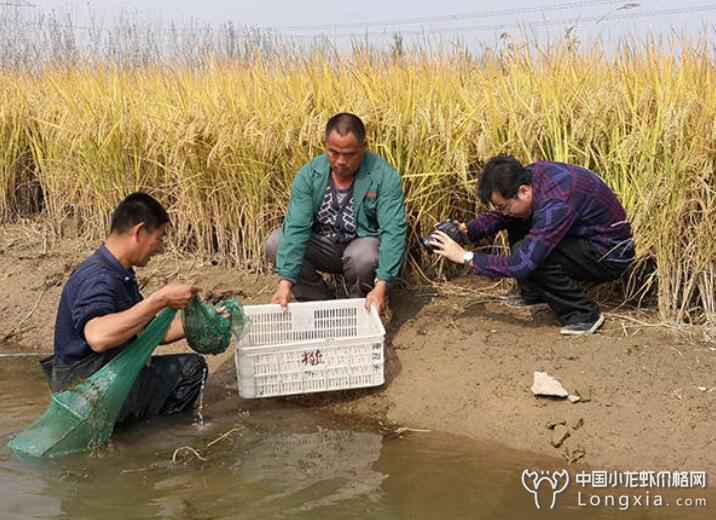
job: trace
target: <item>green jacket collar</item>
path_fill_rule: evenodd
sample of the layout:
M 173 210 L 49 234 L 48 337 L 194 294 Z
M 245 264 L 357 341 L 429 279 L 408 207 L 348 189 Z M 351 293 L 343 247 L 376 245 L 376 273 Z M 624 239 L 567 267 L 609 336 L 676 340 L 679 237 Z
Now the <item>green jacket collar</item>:
M 377 157 L 371 152 L 367 151 L 359 169 L 355 176 L 353 196 L 353 203 L 354 211 L 357 211 L 370 187 L 371 183 L 371 173 L 375 165 Z M 313 161 L 313 170 L 319 174 L 322 180 L 320 192 L 321 201 L 329 181 L 330 169 L 330 164 L 325 154 L 322 154 Z

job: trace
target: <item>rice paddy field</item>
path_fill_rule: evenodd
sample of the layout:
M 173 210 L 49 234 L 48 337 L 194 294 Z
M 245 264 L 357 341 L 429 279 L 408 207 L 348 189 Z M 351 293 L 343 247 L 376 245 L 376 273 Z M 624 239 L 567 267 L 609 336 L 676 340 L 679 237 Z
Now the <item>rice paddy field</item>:
M 341 56 L 319 52 L 265 56 L 260 52 L 241 60 L 208 60 L 201 66 L 154 64 L 130 67 L 103 65 L 44 66 L 32 72 L 9 68 L 0 73 L 0 221 L 6 223 L 29 217 L 44 219 L 52 239 L 62 239 L 63 222 L 72 219 L 87 238 L 103 236 L 111 209 L 126 194 L 140 189 L 154 194 L 171 210 L 173 247 L 197 255 L 214 255 L 233 265 L 263 266 L 263 242 L 284 214 L 293 177 L 303 164 L 322 151 L 322 132 L 327 118 L 339 111 L 355 112 L 367 123 L 370 148 L 391 163 L 402 175 L 410 224 L 410 246 L 405 273 L 431 273 L 430 259 L 418 252 L 417 237 L 445 217 L 468 219 L 478 212 L 475 171 L 492 155 L 508 152 L 525 162 L 541 159 L 574 163 L 597 171 L 618 194 L 634 227 L 639 262 L 623 289 L 627 300 L 657 307 L 661 320 L 716 325 L 716 68 L 708 42 L 684 45 L 675 53 L 656 44 L 626 45 L 611 53 L 596 47 L 586 50 L 564 43 L 548 47 L 513 47 L 501 52 L 377 53 L 357 48 Z

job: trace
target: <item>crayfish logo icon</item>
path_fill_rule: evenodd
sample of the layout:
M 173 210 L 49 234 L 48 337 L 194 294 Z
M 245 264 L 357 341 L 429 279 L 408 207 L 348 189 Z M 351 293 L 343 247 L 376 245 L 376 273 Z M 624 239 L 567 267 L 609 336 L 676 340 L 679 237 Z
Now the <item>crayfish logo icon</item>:
M 557 496 L 565 490 L 569 484 L 570 478 L 568 471 L 564 469 L 560 471 L 532 471 L 525 469 L 522 473 L 522 485 L 533 496 L 536 508 L 541 509 L 540 501 L 538 492 L 541 486 L 546 482 L 553 492 L 549 509 L 554 509 L 557 501 Z

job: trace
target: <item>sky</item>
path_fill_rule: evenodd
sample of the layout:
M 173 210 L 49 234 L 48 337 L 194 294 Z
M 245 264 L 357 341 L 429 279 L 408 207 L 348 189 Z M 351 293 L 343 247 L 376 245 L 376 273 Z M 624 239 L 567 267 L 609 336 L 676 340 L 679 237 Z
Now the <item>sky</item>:
M 608 41 L 631 36 L 682 34 L 696 36 L 706 30 L 713 33 L 716 26 L 716 1 L 680 0 L 485 0 L 481 1 L 459 0 L 356 0 L 352 1 L 318 0 L 272 0 L 250 1 L 210 0 L 111 0 L 84 2 L 73 0 L 0 0 L 0 5 L 6 3 L 33 4 L 22 9 L 69 11 L 78 24 L 90 12 L 109 22 L 123 12 L 166 23 L 173 21 L 181 24 L 191 20 L 209 24 L 219 24 L 231 21 L 237 25 L 267 28 L 302 39 L 309 39 L 323 34 L 340 40 L 367 34 L 374 40 L 389 38 L 396 32 L 415 37 L 425 34 L 439 38 L 448 39 L 458 36 L 468 44 L 483 41 L 493 41 L 504 33 L 515 35 L 528 33 L 532 36 L 551 37 L 562 34 L 571 26 L 584 39 L 599 37 Z

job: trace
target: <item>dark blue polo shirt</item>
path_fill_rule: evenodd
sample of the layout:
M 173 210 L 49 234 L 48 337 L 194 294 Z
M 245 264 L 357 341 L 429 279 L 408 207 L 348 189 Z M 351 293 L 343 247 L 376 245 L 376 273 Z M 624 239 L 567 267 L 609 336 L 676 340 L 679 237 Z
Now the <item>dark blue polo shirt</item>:
M 131 268 L 125 269 L 103 244 L 99 249 L 76 268 L 63 288 L 58 310 L 55 329 L 54 348 L 56 362 L 65 365 L 72 364 L 93 352 L 84 337 L 84 328 L 87 322 L 94 318 L 123 311 L 133 306 L 142 300 L 134 272 Z

